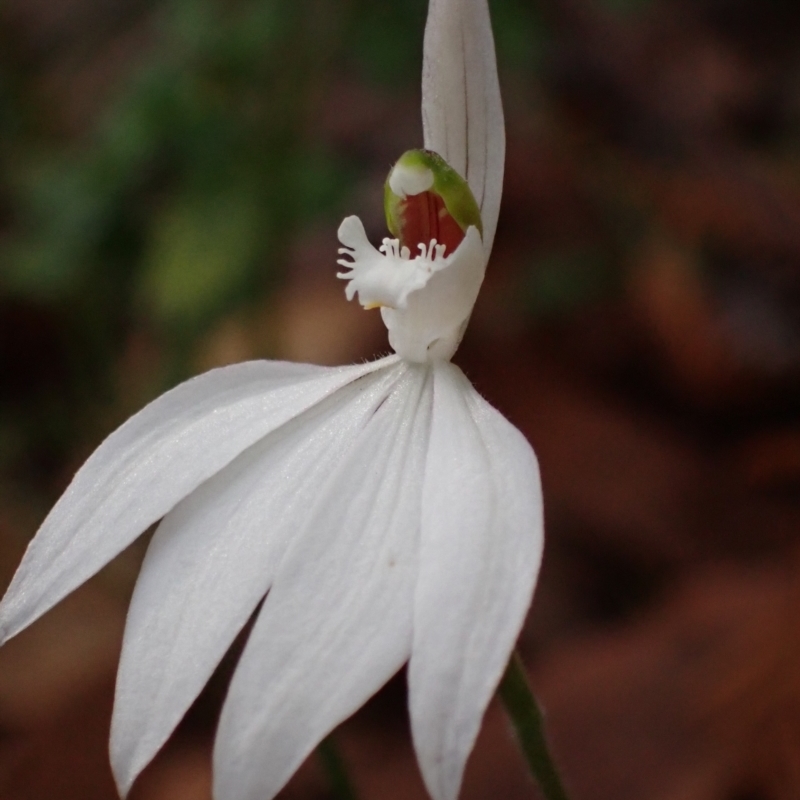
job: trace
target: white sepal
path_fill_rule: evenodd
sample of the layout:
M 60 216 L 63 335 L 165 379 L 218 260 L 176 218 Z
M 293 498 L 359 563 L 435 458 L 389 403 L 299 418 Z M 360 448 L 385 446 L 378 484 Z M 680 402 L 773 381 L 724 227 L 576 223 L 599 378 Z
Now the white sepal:
M 33 538 L 0 606 L 0 643 L 15 635 L 104 566 L 153 523 L 170 511 L 174 505 L 253 443 L 346 384 L 397 360 L 392 357 L 381 361 L 344 368 L 325 368 L 281 362 L 255 361 L 218 369 L 194 378 L 159 397 L 110 435 L 83 465 Z
M 415 595 L 414 634 L 409 670 L 409 701 L 414 745 L 427 788 L 434 800 L 455 800 L 461 784 L 465 762 L 473 746 L 486 707 L 499 682 L 529 607 L 540 563 L 543 540 L 542 500 L 536 459 L 526 439 L 478 395 L 457 367 L 448 362 L 435 364 L 432 426 L 423 497 L 419 576 Z
M 409 655 L 423 475 L 430 411 L 430 375 L 426 368 L 412 367 L 366 425 L 319 494 L 304 527 L 299 528 L 260 612 L 230 686 L 217 733 L 214 757 L 214 796 L 226 800 L 271 800 L 324 735 L 356 710 L 400 668 Z
M 286 546 L 304 525 L 321 488 L 406 368 L 401 362 L 344 386 L 323 401 L 259 441 L 178 504 L 162 521 L 148 548 L 128 614 L 118 676 L 111 735 L 111 762 L 120 791 L 124 797 L 139 773 L 162 746 L 204 686 L 235 637 L 268 590 Z
M 505 130 L 492 31 L 487 0 L 430 0 L 424 43 L 422 90 L 422 110 L 425 147 L 438 153 L 468 182 L 481 211 L 484 246 L 487 259 L 493 244 L 501 200 L 505 153 Z

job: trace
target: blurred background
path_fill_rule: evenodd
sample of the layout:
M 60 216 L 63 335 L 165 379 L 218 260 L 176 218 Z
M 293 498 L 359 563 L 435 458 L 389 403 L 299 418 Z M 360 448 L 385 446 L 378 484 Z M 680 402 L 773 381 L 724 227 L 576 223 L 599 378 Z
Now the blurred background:
M 482 393 L 526 433 L 540 457 L 545 491 L 548 542 L 542 577 L 520 647 L 547 713 L 553 748 L 575 800 L 798 800 L 800 787 L 800 6 L 793 0 L 492 0 L 509 141 L 505 193 L 494 257 L 458 361 Z M 342 364 L 387 351 L 381 319 L 346 301 L 336 270 L 336 227 L 344 214 L 359 213 L 375 241 L 383 236 L 382 181 L 398 154 L 421 143 L 418 93 L 425 0 L 5 0 L 0 6 L 0 587 L 8 582 L 29 538 L 82 461 L 106 434 L 152 398 L 185 377 L 214 366 L 260 357 Z M 146 541 L 142 541 L 0 652 L 0 796 L 5 800 L 113 800 L 106 745 L 115 671 L 126 607 Z M 425 798 L 409 742 L 401 675 L 337 734 L 363 799 Z M 130 800 L 209 800 L 209 743 L 235 654 L 230 655 L 166 748 L 137 783 Z M 492 706 L 467 772 L 463 800 L 536 798 L 500 707 Z M 281 796 L 298 800 L 330 798 L 326 775 L 312 757 Z

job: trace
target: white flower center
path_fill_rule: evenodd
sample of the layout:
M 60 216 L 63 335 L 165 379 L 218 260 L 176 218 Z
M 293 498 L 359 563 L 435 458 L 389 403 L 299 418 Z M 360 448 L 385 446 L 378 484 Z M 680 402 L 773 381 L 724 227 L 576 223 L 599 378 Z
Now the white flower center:
M 387 327 L 391 346 L 405 360 L 415 362 L 426 362 L 437 359 L 449 359 L 457 348 L 481 285 L 485 269 L 485 257 L 480 235 L 475 227 L 469 228 L 463 241 L 453 253 L 445 256 L 445 246 L 433 241 L 426 245 L 419 244 L 420 253 L 412 258 L 409 248 L 401 247 L 397 239 L 384 239 L 380 249 L 376 249 L 368 240 L 359 217 L 351 216 L 342 221 L 338 234 L 343 247 L 338 251 L 349 258 L 338 259 L 338 263 L 350 271 L 336 274 L 347 281 L 346 294 L 349 301 L 358 293 L 359 301 L 365 308 L 380 307 L 383 320 Z

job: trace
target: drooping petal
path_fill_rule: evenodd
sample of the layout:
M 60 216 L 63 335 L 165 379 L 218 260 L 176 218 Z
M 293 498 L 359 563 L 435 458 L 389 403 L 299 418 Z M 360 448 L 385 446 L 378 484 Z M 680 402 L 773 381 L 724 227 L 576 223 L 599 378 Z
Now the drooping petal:
M 543 537 L 542 504 L 537 463 L 531 447 L 519 432 L 479 396 L 456 366 L 445 362 L 435 366 L 432 425 L 423 496 L 419 575 L 415 598 L 414 633 L 409 670 L 409 702 L 414 743 L 426 786 L 434 800 L 456 800 L 465 763 L 477 735 L 482 716 L 503 672 L 530 603 L 541 556 Z
M 111 739 L 111 763 L 121 791 L 125 795 L 141 770 L 159 750 L 202 689 L 237 634 L 267 592 L 285 547 L 304 525 L 318 492 L 407 367 L 401 363 L 349 384 L 249 448 L 180 503 L 163 519 L 148 549 L 129 610 L 118 676 Z
M 189 381 L 159 397 L 108 437 L 84 464 L 32 540 L 0 607 L 0 643 L 19 632 L 106 564 L 179 501 L 250 445 L 346 384 L 395 361 L 391 359 L 347 368 L 323 368 L 279 362 L 251 362 L 214 370 Z
M 500 206 L 505 155 L 505 130 L 491 25 L 487 0 L 430 0 L 424 43 L 422 91 L 422 110 L 425 147 L 438 153 L 460 174 L 466 178 L 481 210 L 484 246 L 487 259 L 492 247 Z
M 422 481 L 429 425 L 430 393 L 429 369 L 412 366 L 370 421 L 321 493 L 306 526 L 301 530 L 280 565 L 276 578 L 261 610 L 231 684 L 218 729 L 214 761 L 215 797 L 227 800 L 271 800 L 316 744 L 334 727 L 363 704 L 409 658 L 414 583 L 416 576 Z

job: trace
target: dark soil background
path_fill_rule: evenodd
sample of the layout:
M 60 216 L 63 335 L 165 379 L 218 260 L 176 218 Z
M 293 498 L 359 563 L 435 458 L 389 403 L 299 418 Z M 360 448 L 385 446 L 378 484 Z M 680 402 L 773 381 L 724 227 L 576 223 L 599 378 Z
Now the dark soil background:
M 457 360 L 482 393 L 528 435 L 541 461 L 548 537 L 542 576 L 520 646 L 546 713 L 554 751 L 575 800 L 796 800 L 800 795 L 800 4 L 782 0 L 492 0 L 509 142 L 503 210 L 485 286 Z M 336 226 L 345 213 L 359 213 L 376 239 L 383 235 L 381 188 L 387 169 L 400 152 L 421 143 L 418 88 L 425 3 L 418 0 L 7 0 L 0 7 L 0 586 L 8 582 L 28 540 L 79 464 L 109 431 L 165 388 L 202 369 L 258 356 L 345 364 L 386 350 L 380 318 L 346 302 L 336 272 Z M 126 606 L 146 542 L 140 542 L 0 652 L 0 797 L 4 800 L 113 800 L 107 741 L 114 676 Z M 341 728 L 338 737 L 363 799 L 424 798 L 408 737 L 402 675 Z M 136 784 L 130 800 L 208 800 L 212 732 L 235 654 L 231 654 L 160 756 Z M 500 707 L 492 705 L 468 769 L 463 800 L 537 798 Z M 312 758 L 280 796 L 300 800 L 329 797 L 325 774 Z

